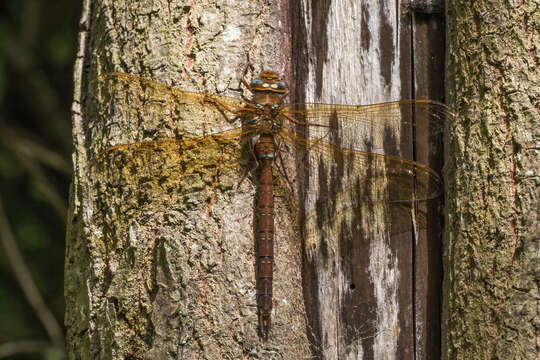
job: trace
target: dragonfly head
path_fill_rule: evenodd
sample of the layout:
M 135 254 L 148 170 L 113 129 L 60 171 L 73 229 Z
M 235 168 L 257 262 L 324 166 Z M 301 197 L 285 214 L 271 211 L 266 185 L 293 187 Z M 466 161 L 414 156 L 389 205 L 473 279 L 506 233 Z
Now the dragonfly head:
M 249 88 L 253 93 L 260 92 L 270 92 L 280 94 L 285 94 L 288 90 L 285 82 L 281 79 L 279 77 L 277 73 L 269 71 L 263 71 L 259 76 L 252 81 Z
M 252 81 L 249 87 L 250 90 L 253 94 L 253 100 L 254 102 L 270 109 L 274 106 L 279 104 L 286 93 L 288 89 L 285 82 L 278 77 L 277 73 L 268 71 L 263 71 L 259 76 Z

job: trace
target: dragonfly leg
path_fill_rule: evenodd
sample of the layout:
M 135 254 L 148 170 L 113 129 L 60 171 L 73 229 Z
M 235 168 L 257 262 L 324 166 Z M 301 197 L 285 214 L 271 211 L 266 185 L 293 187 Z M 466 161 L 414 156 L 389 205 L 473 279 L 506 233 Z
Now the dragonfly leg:
M 294 192 L 293 182 L 290 180 L 287 174 L 286 168 L 285 168 L 283 159 L 280 152 L 278 155 L 280 160 L 281 168 L 281 172 L 283 173 L 284 177 L 288 183 L 292 193 L 293 192 Z
M 243 78 L 242 77 L 241 81 L 244 86 L 249 90 L 249 85 L 245 79 Z M 244 94 L 243 96 L 242 94 L 242 98 L 245 98 Z
M 305 126 L 309 124 L 306 122 L 302 122 L 288 116 L 289 115 L 283 114 L 281 115 L 285 117 L 285 118 L 295 124 L 303 126 Z M 311 125 L 310 123 L 309 125 Z
M 247 167 L 239 182 L 237 183 L 236 188 L 237 189 L 238 189 L 250 172 L 256 168 L 257 166 L 249 168 L 248 169 Z
M 260 165 L 258 161 L 255 153 L 253 147 L 250 147 L 250 152 L 252 155 L 255 161 L 255 165 L 251 167 L 247 167 L 239 182 L 237 183 L 236 188 L 237 189 L 239 188 L 242 183 L 251 171 L 255 170 Z
M 251 99 L 247 97 L 243 94 L 242 94 L 241 98 L 247 103 L 252 104 L 250 105 L 256 106 L 256 102 Z
M 287 182 L 291 190 L 292 193 L 294 189 L 292 181 L 289 179 L 284 163 L 283 158 L 281 154 L 281 146 L 282 146 L 281 142 L 276 150 L 276 153 L 279 158 L 279 159 L 281 166 L 275 166 L 278 170 L 283 176 Z
M 246 80 L 245 78 L 249 68 L 253 73 L 254 69 L 254 68 L 249 59 L 249 54 L 248 57 L 248 63 L 242 75 L 241 82 L 247 90 L 251 93 L 250 85 Z M 242 95 L 242 99 L 248 103 L 249 103 L 255 106 L 255 102 L 250 98 L 246 97 L 243 93 Z
M 252 73 L 254 71 L 254 67 L 249 58 L 249 54 L 247 54 L 247 64 L 242 74 L 241 81 L 248 91 L 250 91 L 250 87 L 245 78 L 250 68 Z
M 236 109 L 229 106 L 225 103 L 217 99 L 213 98 L 207 98 L 205 93 L 204 99 L 203 97 L 203 102 L 212 103 L 219 106 L 220 107 L 233 114 L 240 114 L 244 113 L 245 109 Z M 251 100 L 248 105 L 254 106 L 252 107 L 255 108 L 255 106 L 251 104 Z
M 299 121 L 285 114 L 281 114 L 281 116 L 282 116 L 291 122 L 298 125 L 303 126 L 318 127 L 329 128 L 329 126 L 327 125 L 317 124 L 306 122 Z

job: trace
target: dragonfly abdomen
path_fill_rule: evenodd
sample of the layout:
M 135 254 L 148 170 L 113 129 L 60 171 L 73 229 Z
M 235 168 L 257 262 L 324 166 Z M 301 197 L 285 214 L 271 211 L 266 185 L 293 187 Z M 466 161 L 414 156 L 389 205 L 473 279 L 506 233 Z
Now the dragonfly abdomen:
M 267 338 L 271 325 L 272 297 L 273 262 L 274 215 L 273 183 L 271 166 L 275 155 L 275 146 L 272 136 L 266 135 L 262 135 L 255 146 L 255 153 L 261 165 L 261 170 L 259 180 L 258 219 L 257 230 L 258 228 L 258 254 L 259 258 L 258 267 L 258 282 L 257 301 L 260 327 L 263 337 Z

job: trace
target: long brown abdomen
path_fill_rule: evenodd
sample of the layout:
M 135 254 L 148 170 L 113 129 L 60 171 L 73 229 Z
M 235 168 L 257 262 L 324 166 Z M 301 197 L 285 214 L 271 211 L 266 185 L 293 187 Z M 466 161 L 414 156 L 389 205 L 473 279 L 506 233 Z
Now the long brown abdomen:
M 259 257 L 258 270 L 257 300 L 260 326 L 263 337 L 267 337 L 271 327 L 272 295 L 273 263 L 273 253 L 274 219 L 273 210 L 274 206 L 273 191 L 272 166 L 275 148 L 272 137 L 262 136 L 255 147 L 255 152 L 261 165 L 261 171 L 259 181 L 258 220 L 258 253 Z

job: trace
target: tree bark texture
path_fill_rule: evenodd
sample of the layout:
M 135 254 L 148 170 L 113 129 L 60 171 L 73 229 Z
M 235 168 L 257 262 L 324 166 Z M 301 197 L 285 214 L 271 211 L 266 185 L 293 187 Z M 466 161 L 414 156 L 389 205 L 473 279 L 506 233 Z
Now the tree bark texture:
M 75 97 L 73 105 L 74 176 L 71 194 L 65 272 L 66 321 L 69 357 L 73 359 L 301 359 L 310 357 L 301 284 L 301 245 L 296 219 L 296 204 L 279 179 L 274 183 L 276 217 L 273 330 L 270 339 L 264 343 L 258 335 L 255 278 L 254 232 L 256 179 L 253 171 L 240 183 L 250 163 L 250 155 L 237 143 L 208 141 L 171 143 L 168 148 L 121 147 L 103 152 L 110 146 L 170 137 L 174 138 L 186 132 L 202 135 L 241 125 L 223 117 L 210 116 L 202 107 L 190 109 L 189 117 L 200 121 L 186 121 L 172 97 L 160 86 L 128 77 L 107 78 L 98 76 L 114 71 L 134 74 L 186 90 L 228 95 L 239 98 L 242 94 L 241 79 L 249 57 L 256 70 L 271 69 L 287 76 L 290 71 L 287 1 L 148 1 L 86 0 L 82 17 L 78 59 L 75 66 Z
M 540 10 L 538 0 L 509 1 L 447 1 L 448 37 L 448 71 L 447 76 L 448 102 L 457 112 L 456 122 L 449 127 L 445 150 L 447 158 L 446 228 L 444 246 L 445 263 L 443 321 L 443 359 L 538 359 L 540 342 L 539 291 L 540 265 L 539 187 L 540 99 L 539 55 L 540 33 Z
M 317 357 L 328 359 L 435 359 L 440 355 L 439 310 L 441 265 L 439 246 L 441 234 L 439 219 L 440 198 L 423 205 L 422 211 L 428 216 L 428 228 L 415 228 L 415 220 L 407 207 L 399 208 L 382 205 L 365 206 L 360 213 L 351 214 L 337 206 L 337 211 L 330 206 L 315 210 L 317 196 L 345 181 L 346 176 L 339 173 L 339 164 L 318 164 L 314 161 L 308 173 L 299 173 L 301 214 L 305 245 L 304 283 L 306 296 L 306 305 Z M 444 29 L 442 15 L 412 14 L 410 2 L 392 1 L 298 1 L 293 5 L 293 56 L 295 64 L 296 101 L 348 104 L 366 104 L 413 98 L 443 100 L 443 95 Z M 435 169 L 441 168 L 442 147 L 416 150 L 405 139 L 412 135 L 402 133 L 397 125 L 390 134 L 381 134 L 373 149 L 395 143 L 401 150 L 401 156 L 412 159 L 415 155 Z M 393 233 L 391 228 L 406 228 L 403 232 Z

